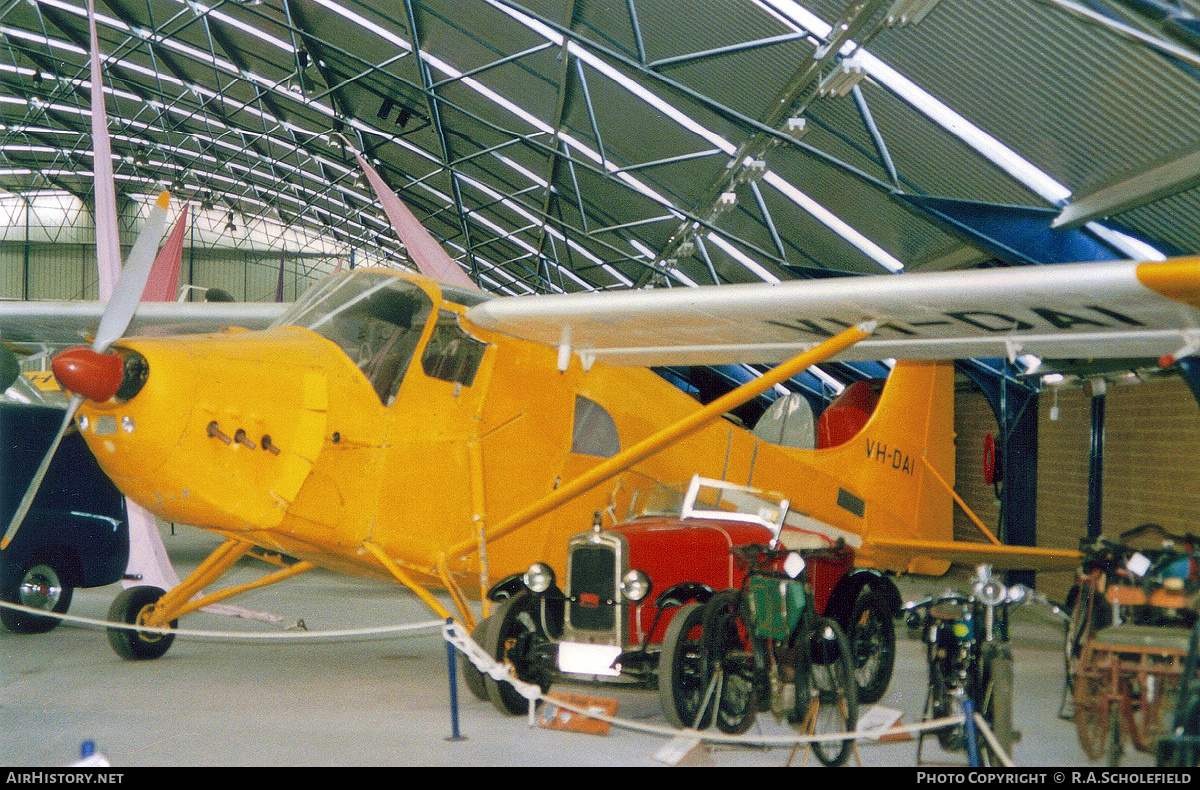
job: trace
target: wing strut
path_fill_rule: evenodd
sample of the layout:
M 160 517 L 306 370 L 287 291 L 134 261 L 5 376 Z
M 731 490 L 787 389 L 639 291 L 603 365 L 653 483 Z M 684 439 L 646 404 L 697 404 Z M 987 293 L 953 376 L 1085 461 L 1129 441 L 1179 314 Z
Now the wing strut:
M 451 557 L 464 556 L 481 549 L 485 542 L 503 537 L 575 497 L 609 479 L 671 444 L 682 439 L 731 410 L 815 364 L 825 361 L 868 336 L 875 330 L 877 323 L 872 321 L 848 328 L 811 349 L 777 366 L 758 378 L 741 386 L 684 418 L 611 457 L 539 500 L 503 520 L 493 528 L 485 531 L 478 541 L 464 541 L 452 547 L 446 554 Z
M 982 521 L 971 509 L 926 457 L 922 455 L 921 459 L 927 470 L 949 493 L 965 514 L 993 545 L 1003 545 L 993 532 L 987 528 Z

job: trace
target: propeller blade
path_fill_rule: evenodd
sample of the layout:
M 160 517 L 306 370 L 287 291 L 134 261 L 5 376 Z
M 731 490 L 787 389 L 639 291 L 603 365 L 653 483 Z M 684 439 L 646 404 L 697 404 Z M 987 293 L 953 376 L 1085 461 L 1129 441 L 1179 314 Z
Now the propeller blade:
M 164 191 L 159 197 L 145 225 L 134 244 L 117 280 L 115 288 L 102 316 L 92 349 L 101 353 L 113 342 L 121 337 L 129 326 L 149 278 L 163 232 L 170 195 Z
M 91 120 L 94 153 L 93 160 L 95 200 L 95 221 L 100 300 L 110 299 L 121 268 L 121 261 L 111 143 L 108 129 L 103 85 L 103 78 L 95 19 L 93 0 L 87 0 L 90 43 Z
M 72 394 L 63 421 L 54 439 L 45 454 L 18 507 L 15 512 L 3 537 L 0 541 L 0 550 L 7 548 L 27 514 L 46 474 L 56 451 L 72 423 L 76 412 L 85 399 L 81 396 Z
M 163 233 L 170 194 L 166 192 L 161 193 L 124 266 L 120 268 L 120 253 L 111 149 L 103 91 L 103 82 L 93 0 L 87 0 L 90 46 L 91 109 L 94 152 L 93 162 L 96 197 L 96 227 L 100 298 L 108 300 L 91 350 L 102 353 L 127 330 L 148 281 Z M 0 542 L 0 551 L 9 545 L 28 512 L 52 461 L 56 451 L 84 400 L 84 395 L 72 393 L 60 429 L 44 456 Z

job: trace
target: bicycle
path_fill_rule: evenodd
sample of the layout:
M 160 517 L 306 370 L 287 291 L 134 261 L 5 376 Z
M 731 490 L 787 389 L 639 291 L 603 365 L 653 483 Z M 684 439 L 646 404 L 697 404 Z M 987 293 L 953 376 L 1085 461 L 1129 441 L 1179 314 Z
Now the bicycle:
M 971 766 L 1009 764 L 1013 746 L 1018 737 L 1013 725 L 1013 660 L 1008 638 L 1008 609 L 1012 605 L 1041 602 L 1066 620 L 1066 615 L 1039 594 L 1022 585 L 1007 587 L 994 576 L 989 565 L 978 566 L 970 593 L 949 590 L 938 596 L 908 603 L 904 608 L 908 625 L 920 631 L 926 647 L 928 686 L 923 720 L 962 715 L 965 722 L 938 729 L 935 733 L 942 748 L 948 751 L 967 751 Z M 976 711 L 981 715 L 992 735 L 983 739 L 982 748 L 976 733 L 974 718 Z M 918 763 L 927 733 L 922 732 L 918 739 Z
M 853 732 L 858 715 L 853 652 L 838 622 L 818 614 L 805 570 L 810 563 L 844 561 L 845 548 L 793 551 L 752 544 L 731 548 L 735 560 L 747 570 L 741 587 L 716 593 L 705 605 L 693 604 L 677 613 L 665 639 L 660 671 L 660 698 L 699 730 L 714 724 L 725 734 L 741 734 L 751 728 L 758 712 L 771 711 L 806 733 L 820 737 Z M 854 735 L 843 738 L 821 738 L 810 743 L 813 753 L 823 765 L 844 765 L 853 749 Z

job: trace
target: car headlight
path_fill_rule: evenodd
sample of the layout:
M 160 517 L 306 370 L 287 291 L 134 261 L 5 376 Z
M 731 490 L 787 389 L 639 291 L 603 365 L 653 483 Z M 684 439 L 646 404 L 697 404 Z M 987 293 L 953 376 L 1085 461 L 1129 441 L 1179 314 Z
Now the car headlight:
M 628 600 L 636 602 L 643 600 L 649 594 L 652 585 L 650 579 L 644 572 L 634 569 L 625 574 L 622 580 L 621 590 L 624 597 Z
M 541 593 L 551 588 L 555 582 L 555 576 L 553 570 L 546 563 L 536 562 L 527 570 L 523 576 L 523 581 L 526 587 L 535 593 Z

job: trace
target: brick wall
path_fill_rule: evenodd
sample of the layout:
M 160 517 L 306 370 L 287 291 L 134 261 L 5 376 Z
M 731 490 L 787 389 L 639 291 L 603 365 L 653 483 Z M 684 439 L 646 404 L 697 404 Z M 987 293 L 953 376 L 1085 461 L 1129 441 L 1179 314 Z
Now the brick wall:
M 1104 535 L 1115 538 L 1120 532 L 1151 520 L 1174 532 L 1200 531 L 1200 410 L 1189 388 L 1176 377 L 1128 385 L 1109 385 L 1106 398 L 1102 523 Z M 1071 387 L 1057 392 L 1058 419 L 1050 419 L 1055 400 L 1055 391 L 1046 390 L 1039 397 L 1037 527 L 1038 545 L 1075 549 L 1087 530 L 1088 479 L 1091 429 L 1091 393 L 1087 388 Z M 994 493 L 982 480 L 983 436 L 998 429 L 987 401 L 977 392 L 960 392 L 956 399 L 956 445 L 958 450 L 956 491 L 990 529 L 997 525 L 998 509 Z M 1037 585 L 1049 595 L 1061 599 L 1070 583 L 1071 574 L 1042 573 Z M 955 512 L 955 535 L 960 540 L 978 540 L 979 532 L 964 514 Z

